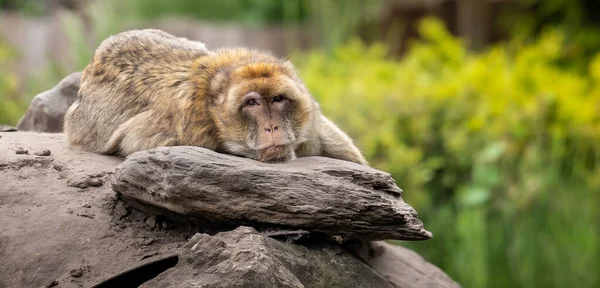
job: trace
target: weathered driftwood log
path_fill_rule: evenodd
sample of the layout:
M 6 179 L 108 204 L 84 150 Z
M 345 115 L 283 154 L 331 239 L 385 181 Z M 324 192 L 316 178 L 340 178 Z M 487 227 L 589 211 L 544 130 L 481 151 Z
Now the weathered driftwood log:
M 321 157 L 306 157 L 282 164 L 267 164 L 249 159 L 218 153 L 204 148 L 179 146 L 175 147 L 161 147 L 132 154 L 116 168 L 113 189 L 123 195 L 125 199 L 139 207 L 159 207 L 171 212 L 187 216 L 205 225 L 238 225 L 242 223 L 258 223 L 297 228 L 344 238 L 357 238 L 367 240 L 393 239 L 410 240 L 422 240 L 431 238 L 431 233 L 425 230 L 414 209 L 404 202 L 400 196 L 401 192 L 390 174 L 350 162 Z
M 327 287 L 320 282 L 310 282 L 302 272 L 288 267 L 304 267 L 310 271 L 320 271 L 318 267 L 340 268 L 335 271 L 329 270 L 329 279 L 345 276 L 344 271 L 359 271 L 356 256 L 336 243 L 322 242 L 302 245 L 287 241 L 280 242 L 251 233 L 223 233 L 213 236 L 206 234 L 195 239 L 213 239 L 211 243 L 199 242 L 197 259 L 190 257 L 189 249 L 181 247 L 197 232 L 204 232 L 176 225 L 161 218 L 140 213 L 117 200 L 109 184 L 112 172 L 123 159 L 68 149 L 63 135 L 25 132 L 0 133 L 0 287 L 90 287 L 124 271 L 180 253 L 178 266 L 164 272 L 156 281 L 173 279 L 177 274 L 187 279 L 198 273 L 217 277 L 221 265 L 242 267 L 246 258 L 236 262 L 223 256 L 247 253 L 267 256 L 274 260 L 289 259 L 281 268 L 289 270 L 306 287 Z M 370 256 L 358 250 L 366 263 L 375 268 L 380 274 L 368 267 L 352 275 L 354 283 L 381 283 L 377 275 L 383 275 L 395 287 L 413 288 L 422 287 L 458 287 L 444 273 L 408 249 L 391 247 Z M 254 246 L 246 251 L 242 251 L 243 245 L 229 245 L 233 239 L 245 239 L 264 244 Z M 181 274 L 182 259 L 192 260 L 190 275 Z M 38 156 L 34 154 L 45 149 L 51 150 L 50 156 Z M 29 154 L 15 154 L 21 146 Z M 280 258 L 276 255 L 297 255 L 292 258 Z M 221 250 L 211 254 L 213 245 Z M 142 271 L 149 279 L 155 276 Z M 258 275 L 251 269 L 247 275 Z M 342 282 L 341 287 L 352 287 Z M 255 271 L 267 274 L 271 271 Z M 177 287 L 182 286 L 172 282 Z

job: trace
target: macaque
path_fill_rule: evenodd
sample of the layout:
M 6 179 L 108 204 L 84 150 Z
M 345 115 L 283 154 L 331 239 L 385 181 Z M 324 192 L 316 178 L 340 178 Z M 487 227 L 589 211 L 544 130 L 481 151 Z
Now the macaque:
M 280 163 L 307 156 L 323 156 L 368 165 L 361 153 L 349 137 L 332 122 L 322 115 L 319 106 L 299 78 L 291 62 L 277 58 L 268 53 L 242 48 L 232 48 L 209 51 L 203 43 L 176 37 L 160 30 L 145 29 L 122 32 L 103 41 L 82 74 L 78 98 L 69 109 L 65 117 L 64 130 L 69 143 L 85 150 L 103 154 L 126 156 L 134 152 L 161 146 L 196 146 L 253 159 L 267 163 Z

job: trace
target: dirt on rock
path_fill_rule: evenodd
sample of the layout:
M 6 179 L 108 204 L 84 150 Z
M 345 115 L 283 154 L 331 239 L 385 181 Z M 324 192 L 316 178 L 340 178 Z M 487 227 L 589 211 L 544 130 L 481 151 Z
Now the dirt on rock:
M 161 225 L 156 229 L 146 229 L 146 215 L 133 211 L 119 200 L 106 182 L 117 164 L 121 162 L 121 158 L 96 155 L 66 148 L 63 134 L 45 134 L 26 132 L 1 133 L 0 144 L 0 266 L 0 287 L 90 287 L 110 276 L 174 253 L 193 233 L 162 229 L 168 225 Z M 29 154 L 16 154 L 15 150 L 26 142 L 30 151 L 52 150 L 52 155 L 40 156 Z

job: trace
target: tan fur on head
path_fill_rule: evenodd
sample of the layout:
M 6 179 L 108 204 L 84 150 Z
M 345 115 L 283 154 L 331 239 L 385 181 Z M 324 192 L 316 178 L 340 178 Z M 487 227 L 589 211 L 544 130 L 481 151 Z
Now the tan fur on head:
M 175 37 L 159 30 L 147 29 L 123 32 L 104 40 L 83 72 L 78 98 L 65 115 L 65 132 L 70 143 L 98 153 L 123 155 L 160 146 L 197 146 L 267 162 L 284 162 L 300 157 L 319 155 L 368 165 L 347 135 L 321 114 L 319 107 L 303 85 L 291 63 L 263 52 L 240 48 L 209 51 L 204 44 Z

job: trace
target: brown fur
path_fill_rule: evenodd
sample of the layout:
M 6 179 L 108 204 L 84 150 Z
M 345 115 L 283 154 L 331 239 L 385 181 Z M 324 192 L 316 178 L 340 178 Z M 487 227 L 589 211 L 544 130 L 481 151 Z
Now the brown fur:
M 69 142 L 86 150 L 104 154 L 128 155 L 134 152 L 161 146 L 198 146 L 217 151 L 239 155 L 267 162 L 287 161 L 299 157 L 320 155 L 367 165 L 366 161 L 347 135 L 321 114 L 319 106 L 310 95 L 298 77 L 291 63 L 277 58 L 267 53 L 240 48 L 210 51 L 201 43 L 179 38 L 158 30 L 148 29 L 123 32 L 106 39 L 97 49 L 93 58 L 83 72 L 78 98 L 65 115 L 65 132 Z M 247 106 L 241 102 L 253 94 L 262 105 Z M 270 149 L 268 155 L 257 147 L 279 145 L 280 149 Z M 285 95 L 285 101 L 274 103 L 275 95 Z M 274 131 L 264 127 L 275 127 Z

